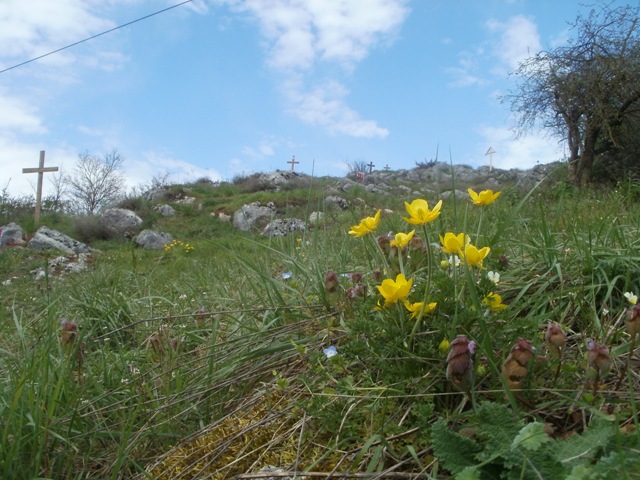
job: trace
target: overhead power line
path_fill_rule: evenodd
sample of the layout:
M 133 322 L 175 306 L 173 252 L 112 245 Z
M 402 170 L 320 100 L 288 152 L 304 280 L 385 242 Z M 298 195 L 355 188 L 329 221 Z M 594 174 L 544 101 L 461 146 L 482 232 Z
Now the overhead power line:
M 25 65 L 70 48 L 117 30 L 147 19 L 178 7 L 193 1 L 194 0 L 186 0 L 171 6 L 144 16 L 102 32 L 65 46 L 41 55 L 4 69 L 0 70 L 0 74 L 4 73 L 8 71 Z

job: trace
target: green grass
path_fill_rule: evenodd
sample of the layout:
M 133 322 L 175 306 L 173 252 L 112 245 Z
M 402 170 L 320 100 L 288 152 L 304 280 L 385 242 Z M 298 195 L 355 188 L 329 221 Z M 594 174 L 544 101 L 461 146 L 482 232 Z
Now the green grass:
M 176 186 L 172 190 L 197 197 L 196 205 L 176 206 L 176 217 L 155 218 L 153 226 L 194 247 L 148 252 L 117 240 L 99 241 L 89 271 L 35 281 L 29 272 L 45 265 L 54 254 L 17 249 L 0 250 L 0 281 L 13 280 L 0 288 L 0 478 L 227 478 L 274 464 L 288 471 L 351 472 L 389 477 L 436 478 L 456 474 L 468 478 L 602 478 L 614 470 L 617 478 L 636 478 L 640 441 L 636 397 L 640 382 L 633 360 L 618 390 L 614 389 L 629 355 L 630 338 L 624 327 L 629 304 L 623 293 L 640 293 L 640 220 L 635 192 L 629 184 L 611 192 L 583 192 L 543 185 L 528 193 L 509 188 L 492 206 L 476 207 L 466 198 L 446 200 L 440 217 L 424 226 L 406 224 L 403 202 L 415 199 L 399 195 L 376 197 L 356 187 L 343 195 L 354 205 L 347 212 L 323 207 L 329 179 L 316 179 L 299 188 L 253 193 L 239 179 L 235 184 Z M 238 230 L 208 215 L 209 211 L 232 211 L 253 200 L 276 202 L 279 216 L 306 218 L 311 211 L 325 211 L 324 221 L 308 231 L 271 239 Z M 511 390 L 500 371 L 517 339 L 530 340 L 538 356 L 548 355 L 543 334 L 549 321 L 559 323 L 568 336 L 562 359 L 535 359 L 526 365 L 523 385 Z M 482 269 L 468 266 L 441 268 L 438 235 L 466 232 L 475 246 L 492 248 Z M 447 351 L 442 350 L 443 340 L 453 341 L 460 334 L 476 341 L 472 383 L 459 388 L 447 379 Z M 409 302 L 438 302 L 435 312 L 415 321 L 400 301 L 377 310 L 384 300 L 375 287 L 402 272 L 414 282 Z M 424 246 L 402 254 L 379 247 L 375 235 L 415 229 Z M 595 378 L 586 361 L 588 338 L 609 347 L 613 364 Z M 385 208 L 376 232 L 358 239 L 347 234 L 349 227 Z M 483 298 L 494 291 L 509 308 L 490 313 Z M 60 323 L 63 318 L 78 324 L 76 339 L 64 342 Z M 50 226 L 71 233 L 73 223 L 70 218 L 49 218 Z M 340 283 L 334 292 L 326 282 L 327 272 L 335 272 Z M 498 285 L 487 279 L 488 270 L 501 273 Z M 334 345 L 339 354 L 327 359 L 322 350 Z M 150 204 L 135 202 L 141 212 L 150 212 Z

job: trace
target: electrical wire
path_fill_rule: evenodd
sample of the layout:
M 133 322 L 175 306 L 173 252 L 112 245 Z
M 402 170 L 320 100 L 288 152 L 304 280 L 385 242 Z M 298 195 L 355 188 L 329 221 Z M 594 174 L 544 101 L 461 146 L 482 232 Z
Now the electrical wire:
M 117 30 L 147 19 L 191 2 L 194 0 L 186 0 L 179 3 L 155 12 L 110 29 L 57 49 L 41 55 L 4 69 L 0 70 L 0 74 L 36 61 L 62 51 L 107 34 Z

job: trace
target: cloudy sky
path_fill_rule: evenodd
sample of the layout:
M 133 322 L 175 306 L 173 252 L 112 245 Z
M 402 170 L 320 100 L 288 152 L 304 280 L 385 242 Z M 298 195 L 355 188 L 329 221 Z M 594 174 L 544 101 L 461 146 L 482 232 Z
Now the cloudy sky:
M 510 74 L 528 55 L 563 44 L 569 36 L 569 23 L 588 8 L 573 0 L 192 0 L 0 0 L 0 187 L 13 195 L 33 192 L 37 175 L 22 175 L 22 168 L 37 166 L 40 149 L 46 151 L 46 163 L 70 174 L 79 153 L 102 155 L 116 148 L 125 159 L 124 172 L 131 187 L 168 174 L 171 181 L 185 181 L 205 177 L 222 181 L 240 174 L 291 168 L 287 163 L 295 154 L 297 171 L 315 175 L 345 175 L 349 162 L 373 162 L 376 168 L 402 169 L 432 158 L 475 166 L 487 164 L 487 148 L 494 148 L 493 164 L 501 168 L 522 168 L 565 158 L 564 144 L 535 132 L 517 140 L 509 129 L 515 124 L 508 107 L 497 99 L 515 84 Z M 17 68 L 13 66 L 178 4 L 184 4 Z

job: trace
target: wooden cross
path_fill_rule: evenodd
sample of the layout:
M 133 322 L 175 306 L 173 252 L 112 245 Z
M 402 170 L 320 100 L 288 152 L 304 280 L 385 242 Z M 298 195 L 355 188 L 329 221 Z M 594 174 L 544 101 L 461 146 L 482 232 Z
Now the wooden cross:
M 43 174 L 47 172 L 54 172 L 58 171 L 58 167 L 44 167 L 45 152 L 44 150 L 40 152 L 39 167 L 33 168 L 23 168 L 22 172 L 23 174 L 30 173 L 38 173 L 37 191 L 36 198 L 35 221 L 35 226 L 39 226 L 39 221 L 41 210 L 42 194 Z
M 286 163 L 291 164 L 291 170 L 293 173 L 295 165 L 301 163 L 295 160 L 295 155 L 294 155 L 291 160 Z
M 369 173 L 372 173 L 373 167 L 375 167 L 375 166 L 371 161 L 370 163 L 365 166 L 368 166 L 369 168 Z
M 492 167 L 493 155 L 497 152 L 492 148 L 494 147 L 489 147 L 489 148 L 486 153 L 485 156 L 488 156 L 489 168 L 490 171 L 492 171 L 493 165 Z
M 389 171 L 390 169 L 391 168 L 387 165 L 389 164 L 385 165 L 384 169 L 385 171 Z

